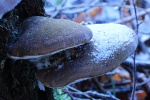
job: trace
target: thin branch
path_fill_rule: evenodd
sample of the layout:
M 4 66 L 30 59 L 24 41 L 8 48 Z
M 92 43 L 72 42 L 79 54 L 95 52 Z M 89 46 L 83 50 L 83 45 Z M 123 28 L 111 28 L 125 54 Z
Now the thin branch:
M 136 69 L 136 61 L 135 63 L 136 55 L 136 51 L 134 52 L 133 61 L 133 78 L 132 79 L 133 81 L 132 88 L 133 86 L 132 90 L 131 99 L 134 100 L 135 98 L 136 84 L 137 80 Z M 136 22 L 136 33 L 138 36 L 138 27 L 139 29 L 138 19 L 136 7 L 135 2 L 136 1 L 132 0 L 133 6 L 134 6 L 134 10 Z
M 112 22 L 115 23 L 121 23 L 119 24 L 124 23 L 125 23 L 129 21 L 131 21 L 135 19 L 136 19 L 136 17 L 137 16 L 137 19 L 138 18 L 149 13 L 150 13 L 150 8 L 146 8 L 148 9 L 143 10 L 140 12 L 136 13 L 136 15 L 136 16 L 135 15 L 133 15 L 126 17 L 122 19 L 120 19 L 116 21 Z
M 93 98 L 96 97 L 98 97 L 103 99 L 104 100 L 121 100 L 117 98 L 116 97 L 109 93 L 105 94 L 99 93 L 95 91 L 89 91 L 83 92 L 77 89 L 70 86 L 67 86 L 68 89 L 63 91 L 65 92 L 69 92 L 70 94 L 74 94 L 83 96 L 91 100 L 97 100 Z M 74 98 L 73 96 L 72 98 Z M 75 96 L 75 98 L 76 98 L 76 97 Z
M 150 60 L 149 59 L 147 60 L 137 60 L 136 58 L 135 63 L 137 67 L 137 69 L 141 69 L 142 68 L 146 69 L 150 69 Z M 125 66 L 129 66 L 133 65 L 133 60 L 130 58 L 128 58 L 128 59 L 120 65 Z
M 99 82 L 97 78 L 92 78 L 92 80 L 94 84 L 99 92 L 106 93 L 105 89 L 103 88 L 101 83 Z
M 136 85 L 136 87 L 139 87 L 150 82 L 150 78 L 146 79 L 148 80 L 143 81 L 143 82 Z

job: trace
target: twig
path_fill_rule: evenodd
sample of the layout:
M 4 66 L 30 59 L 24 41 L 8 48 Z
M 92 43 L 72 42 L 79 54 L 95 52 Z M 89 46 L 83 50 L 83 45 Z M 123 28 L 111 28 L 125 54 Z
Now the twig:
M 133 79 L 132 77 L 133 82 L 132 86 L 133 88 L 132 89 L 131 100 L 134 100 L 135 96 L 136 86 L 137 79 L 136 70 L 136 61 L 135 63 L 136 55 L 136 51 L 134 52 L 133 61 Z M 138 27 L 139 29 L 138 19 L 136 7 L 134 0 L 132 0 L 133 5 L 134 9 L 135 16 L 136 22 L 136 33 L 138 36 Z
M 120 82 L 115 82 L 116 87 L 125 85 L 130 84 L 131 84 L 131 80 L 123 80 Z M 107 88 L 112 86 L 112 83 L 106 83 L 108 84 L 104 85 L 104 88 Z
M 148 78 L 146 77 L 144 73 L 139 73 L 138 76 L 138 80 L 139 84 L 135 85 L 140 88 L 141 88 L 145 89 L 144 90 L 147 94 L 148 96 L 150 93 L 150 89 L 149 85 L 150 81 L 150 77 Z
M 137 69 L 141 69 L 141 67 L 146 69 L 150 69 L 150 60 L 149 59 L 147 60 L 137 60 L 136 58 L 135 63 L 137 67 Z M 130 58 L 128 58 L 128 59 L 120 65 L 125 66 L 129 66 L 133 65 L 133 60 Z
M 122 86 L 115 88 L 115 92 L 118 93 L 131 92 L 131 86 Z M 106 89 L 106 91 L 114 92 L 113 91 L 112 89 Z
M 150 78 L 146 79 L 148 80 L 143 81 L 143 82 L 136 85 L 136 87 L 139 87 L 149 82 L 150 82 Z
M 70 94 L 74 94 L 83 96 L 88 97 L 86 98 L 93 100 L 97 100 L 93 98 L 95 97 L 95 96 L 103 99 L 104 100 L 121 100 L 117 98 L 111 94 L 110 93 L 106 94 L 99 93 L 95 91 L 89 91 L 83 92 L 70 86 L 67 86 L 68 89 L 63 91 L 65 92 L 69 92 Z
M 103 88 L 101 83 L 99 82 L 97 78 L 92 78 L 92 80 L 94 84 L 99 92 L 106 93 L 105 89 Z
M 84 96 L 88 98 L 93 98 L 88 95 L 83 93 L 79 90 L 70 86 L 68 86 L 66 87 L 72 91 L 66 90 L 63 91 L 70 93 L 71 94 L 78 94 L 79 96 L 79 94 Z M 73 97 L 72 96 L 72 98 L 73 98 Z
M 148 8 L 145 10 L 140 11 L 142 12 L 136 13 L 136 16 L 134 15 L 132 15 L 128 17 L 121 19 L 118 20 L 112 23 L 121 23 L 119 24 L 124 23 L 125 23 L 129 21 L 131 21 L 137 18 L 135 17 L 137 16 L 138 19 L 140 17 L 147 14 L 148 13 L 150 13 L 150 8 Z
M 90 95 L 94 95 L 102 98 L 102 99 L 115 100 L 121 100 L 117 98 L 109 93 L 110 94 L 102 94 L 95 91 L 88 91 L 86 92 L 82 92 Z

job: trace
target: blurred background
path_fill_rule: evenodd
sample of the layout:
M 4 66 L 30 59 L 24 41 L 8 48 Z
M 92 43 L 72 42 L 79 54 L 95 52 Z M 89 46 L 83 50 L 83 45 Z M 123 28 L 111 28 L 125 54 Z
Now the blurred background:
M 139 40 L 139 44 L 138 46 L 135 60 L 136 64 L 136 68 L 137 72 L 136 71 L 137 78 L 135 94 L 135 100 L 150 100 L 150 0 L 134 0 L 135 2 L 131 0 L 43 0 L 45 1 L 39 0 L 22 0 L 16 7 L 4 15 L 0 21 L 0 46 L 1 44 L 0 53 L 1 69 L 0 73 L 3 73 L 1 77 L 0 88 L 6 92 L 1 91 L 1 97 L 6 98 L 0 100 L 41 100 L 40 98 L 44 98 L 42 100 L 52 100 L 48 96 L 52 92 L 48 88 L 46 93 L 45 93 L 38 90 L 30 87 L 33 84 L 26 85 L 28 84 L 21 84 L 25 81 L 30 82 L 35 79 L 30 77 L 30 81 L 26 74 L 33 76 L 30 73 L 34 73 L 34 71 L 29 73 L 29 71 L 31 68 L 34 69 L 32 64 L 28 64 L 22 61 L 18 61 L 15 65 L 10 66 L 11 61 L 6 59 L 6 55 L 7 49 L 6 45 L 12 44 L 19 36 L 16 26 L 25 19 L 32 16 L 38 15 L 47 16 L 53 18 L 64 19 L 68 19 L 74 21 L 78 23 L 91 21 L 90 22 L 94 23 L 116 23 L 125 25 L 133 29 L 137 33 Z M 73 99 L 77 100 L 81 99 L 90 100 L 101 100 L 99 99 L 106 100 L 128 100 L 131 98 L 132 86 L 134 77 L 133 76 L 133 68 L 134 64 L 133 57 L 134 56 L 130 57 L 117 68 L 111 72 L 103 76 L 96 77 L 91 79 L 74 84 L 69 86 L 65 92 L 69 94 Z M 18 75 L 19 71 L 17 67 L 17 75 L 16 73 L 15 66 L 20 66 L 22 63 L 21 67 L 25 69 L 25 75 L 19 76 Z M 22 81 L 20 77 L 25 77 L 26 80 Z M 136 17 L 135 14 L 134 3 L 136 8 Z M 4 68 L 5 59 L 7 63 Z M 39 94 L 42 96 L 35 96 Z M 5 83 L 5 86 L 1 85 Z M 10 70 L 8 73 L 8 69 Z M 11 79 L 8 81 L 7 79 Z M 20 89 L 24 88 L 24 90 Z

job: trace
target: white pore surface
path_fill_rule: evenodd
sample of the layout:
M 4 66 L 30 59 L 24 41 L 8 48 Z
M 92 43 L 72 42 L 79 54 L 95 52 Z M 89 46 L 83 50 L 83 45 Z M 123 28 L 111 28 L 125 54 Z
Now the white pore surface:
M 36 61 L 44 57 L 50 56 L 65 50 L 69 49 L 80 46 L 81 45 L 82 45 L 84 44 L 80 44 L 78 45 L 77 45 L 69 47 L 55 51 L 47 54 L 39 55 L 32 55 L 34 56 L 30 55 L 29 55 L 21 57 L 14 56 L 7 54 L 7 55 L 9 58 L 17 60 L 22 59 L 28 59 L 33 62 L 35 60 Z
M 120 58 L 123 58 L 119 60 L 121 60 L 121 61 L 126 58 L 133 53 L 136 47 L 137 47 L 138 41 L 137 37 L 134 31 L 126 26 L 118 24 L 108 23 L 110 24 L 94 24 L 86 26 L 88 27 L 92 30 L 93 34 L 93 37 L 91 41 L 93 41 L 94 48 L 97 50 L 90 53 L 96 57 L 93 59 L 96 64 L 97 61 L 97 64 L 100 60 L 104 60 L 104 61 L 111 58 L 112 59 L 116 59 L 115 55 L 116 56 L 117 56 L 115 52 L 117 52 L 118 55 L 120 51 L 121 56 L 125 56 Z M 123 54 L 125 55 L 122 55 Z

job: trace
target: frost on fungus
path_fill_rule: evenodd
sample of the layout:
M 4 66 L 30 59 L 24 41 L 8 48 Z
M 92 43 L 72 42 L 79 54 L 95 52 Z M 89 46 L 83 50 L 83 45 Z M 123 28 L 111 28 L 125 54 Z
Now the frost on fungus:
M 90 28 L 93 34 L 93 37 L 90 43 L 86 43 L 82 48 L 82 56 L 78 57 L 75 59 L 64 63 L 62 68 L 58 70 L 54 70 L 54 68 L 43 69 L 38 71 L 37 74 L 39 80 L 48 87 L 61 87 L 69 84 L 76 81 L 89 78 L 89 77 L 93 77 L 101 75 L 112 70 L 118 66 L 120 64 L 127 59 L 127 57 L 131 55 L 135 50 L 137 46 L 138 42 L 138 40 L 137 36 L 134 31 L 126 26 L 118 24 L 114 24 L 110 23 L 111 24 L 95 24 L 89 25 L 86 27 Z

